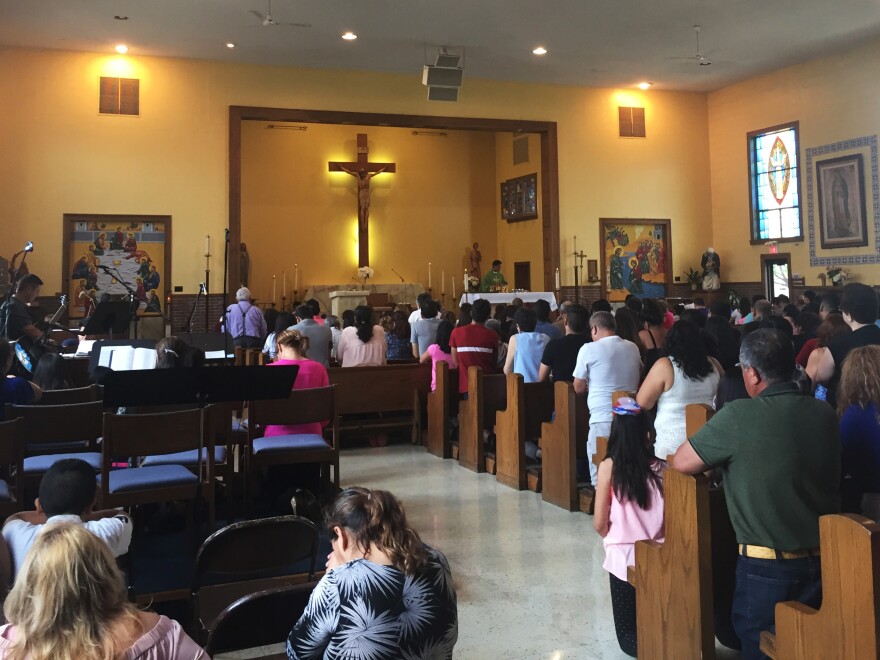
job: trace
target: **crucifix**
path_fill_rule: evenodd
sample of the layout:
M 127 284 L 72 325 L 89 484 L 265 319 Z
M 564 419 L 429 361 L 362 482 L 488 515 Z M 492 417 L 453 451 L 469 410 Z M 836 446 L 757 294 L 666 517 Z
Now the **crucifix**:
M 354 176 L 357 181 L 358 191 L 358 239 L 359 267 L 369 266 L 369 241 L 368 228 L 370 201 L 370 179 L 381 173 L 396 173 L 396 163 L 369 163 L 367 134 L 357 134 L 357 160 L 353 162 L 328 162 L 329 172 L 342 172 Z

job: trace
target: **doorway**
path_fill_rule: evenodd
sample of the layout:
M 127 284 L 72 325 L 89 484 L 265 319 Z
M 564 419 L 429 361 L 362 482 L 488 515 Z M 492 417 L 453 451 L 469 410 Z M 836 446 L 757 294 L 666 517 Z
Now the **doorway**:
M 520 290 L 531 291 L 530 268 L 530 262 L 526 261 L 524 262 L 514 262 L 514 288 Z
M 778 253 L 776 254 L 761 254 L 762 285 L 767 300 L 771 301 L 780 295 L 784 295 L 791 298 L 792 283 L 791 268 L 791 253 Z

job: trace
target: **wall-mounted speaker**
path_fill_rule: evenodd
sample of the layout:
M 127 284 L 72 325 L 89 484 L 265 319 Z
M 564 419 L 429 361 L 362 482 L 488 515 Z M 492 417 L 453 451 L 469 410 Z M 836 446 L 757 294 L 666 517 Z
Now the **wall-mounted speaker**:
M 449 87 L 456 88 L 462 86 L 463 73 L 463 69 L 425 65 L 423 69 L 423 85 L 434 87 Z
M 432 87 L 428 87 L 428 94 L 427 99 L 430 101 L 444 101 L 457 102 L 460 89 L 456 87 Z

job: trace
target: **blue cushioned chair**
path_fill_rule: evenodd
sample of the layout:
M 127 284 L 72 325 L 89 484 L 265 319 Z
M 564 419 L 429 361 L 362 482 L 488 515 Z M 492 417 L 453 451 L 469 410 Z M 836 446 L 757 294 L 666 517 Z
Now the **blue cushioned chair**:
M 254 470 L 265 465 L 305 463 L 321 463 L 322 479 L 329 480 L 332 466 L 334 484 L 339 487 L 338 415 L 336 409 L 336 385 L 327 387 L 293 390 L 288 400 L 250 401 L 248 417 L 248 436 L 249 446 L 245 454 L 246 461 L 245 476 L 246 505 L 249 511 L 253 489 L 250 484 Z M 325 421 L 329 422 L 322 435 L 309 434 L 262 437 L 267 425 L 295 425 Z
M 213 475 L 215 446 L 207 414 L 199 408 L 175 412 L 118 415 L 109 413 L 104 414 L 103 442 L 99 500 L 101 508 L 106 508 L 172 501 L 187 501 L 190 506 L 197 497 L 204 497 L 208 505 L 209 530 L 214 528 L 214 492 Z M 177 454 L 187 459 L 196 457 L 195 461 L 184 460 L 179 463 L 162 462 L 145 466 L 114 470 L 111 463 L 122 458 L 133 462 L 137 457 L 158 454 L 166 456 Z M 198 461 L 200 453 L 206 460 Z M 195 472 L 187 466 L 195 465 Z
M 6 404 L 6 419 L 20 418 L 24 421 L 25 453 L 23 473 L 29 483 L 36 483 L 53 463 L 63 458 L 77 458 L 85 461 L 98 471 L 100 467 L 101 456 L 97 449 L 97 441 L 102 433 L 102 419 L 104 408 L 101 401 L 59 405 L 32 405 L 26 406 Z
M 23 459 L 25 441 L 24 428 L 24 421 L 20 419 L 15 419 L 10 421 L 0 422 L 0 466 L 2 466 L 2 479 L 0 479 L 0 517 L 4 518 L 23 509 L 23 490 L 24 486 Z

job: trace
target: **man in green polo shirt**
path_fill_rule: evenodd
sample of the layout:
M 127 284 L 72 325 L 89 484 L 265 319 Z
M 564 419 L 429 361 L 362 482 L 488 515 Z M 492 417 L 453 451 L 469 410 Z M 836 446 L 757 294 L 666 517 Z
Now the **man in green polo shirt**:
M 826 403 L 800 394 L 792 380 L 795 364 L 792 342 L 780 331 L 763 328 L 745 336 L 739 352 L 745 386 L 751 398 L 728 403 L 696 435 L 678 449 L 672 460 L 673 468 L 692 475 L 716 466 L 722 468 L 725 499 L 739 546 L 732 620 L 743 647 L 743 659 L 764 658 L 759 648 L 760 631 L 774 629 L 776 602 L 794 600 L 817 608 L 821 602 L 821 585 L 818 516 L 839 512 L 840 446 L 837 421 L 833 408 Z
M 482 279 L 480 288 L 481 292 L 487 292 L 500 289 L 503 286 L 507 284 L 507 282 L 500 270 L 502 262 L 496 259 L 492 264 L 492 269 L 485 274 Z

